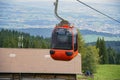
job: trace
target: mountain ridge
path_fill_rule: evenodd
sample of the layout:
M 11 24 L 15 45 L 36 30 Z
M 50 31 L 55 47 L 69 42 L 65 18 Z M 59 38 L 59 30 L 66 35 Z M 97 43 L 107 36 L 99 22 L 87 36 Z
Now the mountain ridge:
M 111 33 L 96 32 L 96 31 L 91 31 L 91 30 L 80 30 L 80 32 L 85 40 L 85 41 L 87 41 L 87 42 L 95 42 L 98 37 L 108 37 L 111 38 L 110 41 L 113 41 L 111 40 L 114 37 L 114 38 L 117 38 L 120 39 L 120 34 L 111 34 Z M 32 35 L 32 36 L 41 36 L 46 38 L 46 37 L 51 37 L 52 32 L 53 28 L 26 28 L 26 29 L 10 29 L 10 30 L 15 30 L 15 31 L 24 32 L 24 33 L 29 33 L 30 35 Z M 91 41 L 89 41 L 87 38 L 92 39 Z M 94 35 L 95 37 L 92 37 Z M 0 29 L 2 29 L 1 27 Z M 96 37 L 96 38 L 95 38 Z M 93 39 L 92 38 L 93 38 Z M 113 40 L 114 41 L 114 40 Z

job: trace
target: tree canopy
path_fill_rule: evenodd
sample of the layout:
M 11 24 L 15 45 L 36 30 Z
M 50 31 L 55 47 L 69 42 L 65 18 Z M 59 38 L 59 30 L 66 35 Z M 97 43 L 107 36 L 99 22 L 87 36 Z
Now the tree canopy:
M 4 48 L 2 47 L 7 48 L 16 48 L 20 47 L 19 45 L 21 44 L 21 49 L 22 48 L 50 48 L 50 38 L 44 38 L 41 36 L 32 36 L 26 33 L 20 32 L 13 30 L 9 30 L 5 29 L 7 30 L 2 29 L 0 32 L 0 47 Z
M 89 71 L 93 73 L 96 72 L 98 62 L 99 58 L 98 53 L 98 49 L 94 46 L 86 46 L 81 34 L 80 33 L 78 29 L 78 50 L 81 55 L 82 61 L 82 68 L 83 72 Z

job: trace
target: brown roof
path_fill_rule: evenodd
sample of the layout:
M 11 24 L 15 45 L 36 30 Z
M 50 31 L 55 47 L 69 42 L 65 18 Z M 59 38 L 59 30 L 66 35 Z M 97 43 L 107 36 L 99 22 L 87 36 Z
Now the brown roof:
M 81 72 L 81 56 L 79 55 L 75 57 L 75 58 L 70 61 L 57 61 L 52 59 L 49 54 L 49 49 L 28 49 L 12 48 L 0 48 L 0 73 L 9 73 L 7 72 L 12 73 L 52 73 L 69 74 L 80 74 Z

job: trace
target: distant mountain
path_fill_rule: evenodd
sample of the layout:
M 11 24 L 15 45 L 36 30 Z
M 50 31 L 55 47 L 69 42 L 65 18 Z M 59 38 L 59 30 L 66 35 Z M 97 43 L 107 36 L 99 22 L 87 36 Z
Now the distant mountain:
M 26 29 L 18 29 L 18 31 L 25 32 L 26 33 L 30 33 L 31 35 L 38 36 L 36 35 L 40 36 L 38 35 L 45 37 L 50 37 L 52 32 L 53 28 L 28 28 Z M 115 34 L 107 33 L 99 32 L 88 30 L 80 30 L 81 34 L 84 35 L 89 35 L 87 34 L 92 35 L 99 35 L 109 37 L 113 37 L 117 36 L 120 37 L 120 34 Z M 17 30 L 17 29 L 16 28 L 16 30 Z
M 94 34 L 104 36 L 108 37 L 112 37 L 119 36 L 120 38 L 120 34 L 116 34 L 106 33 L 94 31 L 88 30 L 80 30 L 81 34 L 84 35 L 89 35 L 87 34 L 93 35 Z
M 95 42 L 96 41 L 98 37 L 105 37 L 103 38 L 107 41 L 115 41 L 120 40 L 120 34 L 113 34 L 107 33 L 99 32 L 88 30 L 80 30 L 81 33 L 86 43 L 91 42 Z M 13 29 L 20 32 L 29 33 L 30 35 L 37 36 L 50 37 L 51 37 L 52 32 L 53 28 L 28 28 L 24 29 Z
M 106 41 L 106 44 L 107 48 L 110 47 L 114 49 L 116 51 L 118 51 L 116 52 L 120 54 L 120 41 Z M 94 42 L 90 42 L 92 43 L 87 43 L 87 45 L 95 45 L 97 43 Z
M 26 33 L 29 33 L 30 35 L 37 36 L 50 37 L 51 37 L 51 35 L 53 28 L 28 28 L 26 29 L 15 29 L 18 31 Z

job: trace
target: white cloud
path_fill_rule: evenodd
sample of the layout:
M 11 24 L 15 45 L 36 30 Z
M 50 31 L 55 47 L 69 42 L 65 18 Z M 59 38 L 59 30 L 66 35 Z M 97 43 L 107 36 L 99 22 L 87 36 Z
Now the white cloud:
M 95 2 L 95 3 L 104 3 L 104 2 L 120 2 L 120 0 L 79 0 L 83 2 Z M 15 2 L 17 1 L 17 2 L 38 2 L 38 1 L 49 1 L 49 2 L 55 2 L 56 0 L 5 0 L 5 1 L 14 1 Z M 71 2 L 72 1 L 72 2 L 76 2 L 77 0 L 58 0 L 63 2 L 64 1 L 64 2 Z M 4 1 L 4 0 L 3 0 Z
M 79 1 L 86 2 L 93 2 L 98 3 L 102 3 L 115 2 L 120 2 L 119 0 L 81 0 Z

